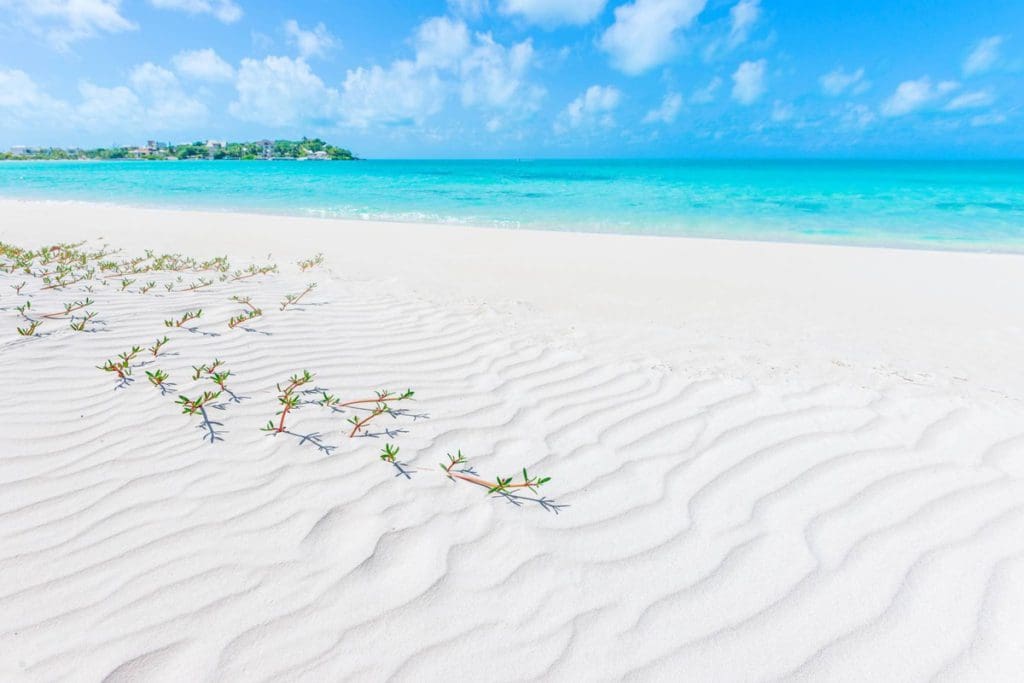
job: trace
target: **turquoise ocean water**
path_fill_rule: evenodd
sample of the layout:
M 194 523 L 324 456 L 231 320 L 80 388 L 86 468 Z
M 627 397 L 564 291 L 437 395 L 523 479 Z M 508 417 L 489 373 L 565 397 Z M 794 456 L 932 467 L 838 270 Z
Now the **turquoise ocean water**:
M 914 162 L 876 161 L 413 161 L 384 160 L 355 162 L 230 162 L 0 162 L 0 197 L 96 201 L 148 206 L 472 225 L 476 226 L 932 248 L 1024 252 L 1024 161 Z

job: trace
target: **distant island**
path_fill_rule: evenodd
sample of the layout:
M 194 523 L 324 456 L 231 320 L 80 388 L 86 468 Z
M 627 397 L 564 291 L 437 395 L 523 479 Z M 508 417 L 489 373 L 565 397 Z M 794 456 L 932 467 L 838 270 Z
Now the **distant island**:
M 8 152 L 0 153 L 0 160 L 120 160 L 124 159 L 157 160 L 269 160 L 277 159 L 350 161 L 358 159 L 350 150 L 334 146 L 320 139 L 304 137 L 300 140 L 265 140 L 246 142 L 231 142 L 211 140 L 200 142 L 173 144 L 149 140 L 145 146 L 131 146 L 87 149 L 71 148 L 13 146 Z

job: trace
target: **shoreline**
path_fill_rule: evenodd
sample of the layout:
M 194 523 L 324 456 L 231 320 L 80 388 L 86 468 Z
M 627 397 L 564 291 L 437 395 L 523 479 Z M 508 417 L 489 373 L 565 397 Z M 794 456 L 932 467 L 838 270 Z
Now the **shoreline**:
M 638 679 L 829 679 L 1007 679 L 1022 668 L 1024 520 L 1024 368 L 1010 361 L 1024 344 L 1024 267 L 1013 256 L 449 227 L 0 200 L 0 241 L 33 248 L 88 239 L 90 253 L 68 254 L 75 280 L 55 290 L 50 255 L 4 251 L 0 273 L 0 388 L 5 441 L 0 465 L 0 676 L 7 680 L 328 680 L 492 678 L 523 680 Z M 487 492 L 494 482 L 525 482 L 528 473 L 544 489 L 516 502 Z M 438 469 L 461 461 L 474 469 L 453 481 Z M 379 412 L 381 396 L 399 409 Z M 122 253 L 96 255 L 102 243 Z
M 831 245 L 527 230 L 496 230 L 459 226 L 144 208 L 66 201 L 0 200 L 0 215 L 10 219 L 0 238 L 17 241 L 27 235 L 46 235 L 65 242 L 102 236 L 165 251 L 237 252 L 240 238 L 251 258 L 269 254 L 294 260 L 322 250 L 348 277 L 393 282 L 404 289 L 441 301 L 476 301 L 531 309 L 534 317 L 555 328 L 617 329 L 643 346 L 653 344 L 643 333 L 648 327 L 679 335 L 693 345 L 705 343 L 691 337 L 699 331 L 710 339 L 731 339 L 725 348 L 763 347 L 762 365 L 795 368 L 806 365 L 808 358 L 824 364 L 821 349 L 834 349 L 838 360 L 866 367 L 896 365 L 894 372 L 922 372 L 954 383 L 964 376 L 987 387 L 1024 397 L 1024 369 L 1002 369 L 961 349 L 974 347 L 977 330 L 992 330 L 994 347 L 1009 349 L 1024 340 L 1014 321 L 1020 316 L 1014 301 L 1024 300 L 1024 273 L 1019 254 L 915 250 L 867 247 L 852 249 Z M 730 358 L 720 365 L 741 373 L 746 365 Z M 661 342 L 653 345 L 652 353 L 664 353 Z M 150 229 L 139 234 L 140 220 Z
M 597 235 L 614 237 L 704 241 L 733 243 L 737 242 L 765 245 L 796 245 L 861 249 L 887 251 L 1024 256 L 1024 244 L 1017 249 L 1001 249 L 996 246 L 977 246 L 976 248 L 907 242 L 903 243 L 845 242 L 841 241 L 776 239 L 738 236 L 734 237 L 719 235 L 618 232 L 614 230 L 557 229 L 530 225 L 518 226 L 463 222 L 456 218 L 448 222 L 436 220 L 402 220 L 397 218 L 349 217 L 330 215 L 317 215 L 317 210 L 309 209 L 299 213 L 232 208 L 193 207 L 97 200 L 12 197 L 0 195 L 0 204 L 9 203 L 72 205 L 79 205 L 83 208 L 96 207 L 121 208 L 148 211 L 166 211 L 180 213 L 197 213 L 215 215 L 238 215 L 331 221 L 352 224 L 370 224 L 381 223 L 390 225 L 417 226 L 428 228 L 460 228 L 474 230 L 496 230 L 500 231 L 578 235 Z

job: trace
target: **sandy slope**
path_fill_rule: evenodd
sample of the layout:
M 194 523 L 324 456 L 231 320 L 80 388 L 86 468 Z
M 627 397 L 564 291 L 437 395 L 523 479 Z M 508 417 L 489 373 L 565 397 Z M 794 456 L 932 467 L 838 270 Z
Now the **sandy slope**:
M 2 680 L 520 680 L 526 678 L 676 680 L 1014 680 L 1024 665 L 1024 384 L 1020 363 L 1024 270 L 1018 257 L 489 231 L 0 202 L 0 239 L 33 246 L 56 239 L 106 239 L 136 252 L 145 247 L 281 264 L 282 274 L 188 292 L 95 286 L 96 332 L 82 334 L 54 321 L 29 340 L 16 336 L 16 275 L 0 276 L 0 662 Z M 276 410 L 274 384 L 303 367 L 317 372 L 316 385 L 351 399 L 379 387 L 417 389 L 410 414 L 380 422 L 395 433 L 348 439 L 343 416 L 310 404 L 295 413 L 290 434 L 268 436 L 258 429 Z M 410 465 L 433 469 L 446 452 L 462 448 L 482 475 L 513 474 L 521 465 L 553 478 L 545 493 L 568 507 L 556 516 L 533 504 L 518 508 L 425 470 L 406 480 L 375 456 L 384 441 L 394 441 Z M 143 370 L 161 367 L 185 394 L 210 385 L 190 380 L 191 365 L 224 359 L 239 400 L 210 411 L 223 440 L 208 443 L 198 423 L 145 381 Z M 135 371 L 136 382 L 122 389 L 95 365 L 164 334 L 163 319 L 203 307 L 196 330 L 172 329 L 166 355 Z M 227 329 L 232 294 L 251 295 L 268 313 L 248 329 Z M 84 292 L 42 292 L 30 282 L 34 310 L 54 310 Z M 319 286 L 301 305 L 282 314 L 272 304 L 314 279 Z M 326 266 L 301 274 L 293 261 L 321 250 Z

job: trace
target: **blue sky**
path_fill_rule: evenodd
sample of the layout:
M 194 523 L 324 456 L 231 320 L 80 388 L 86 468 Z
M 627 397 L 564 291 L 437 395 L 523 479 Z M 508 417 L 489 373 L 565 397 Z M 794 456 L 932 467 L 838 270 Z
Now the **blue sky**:
M 283 3 L 251 0 L 0 0 L 0 146 L 132 144 L 147 140 L 246 139 L 318 135 L 368 157 L 794 157 L 1024 157 L 1024 3 L 1019 0 L 861 0 L 857 2 L 789 0 L 314 0 Z

